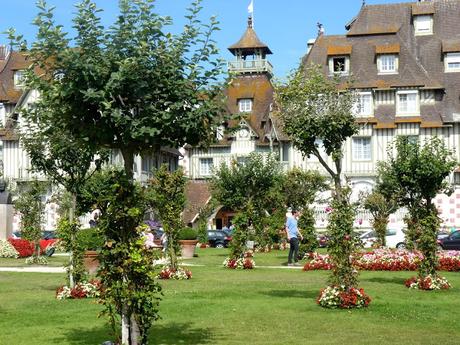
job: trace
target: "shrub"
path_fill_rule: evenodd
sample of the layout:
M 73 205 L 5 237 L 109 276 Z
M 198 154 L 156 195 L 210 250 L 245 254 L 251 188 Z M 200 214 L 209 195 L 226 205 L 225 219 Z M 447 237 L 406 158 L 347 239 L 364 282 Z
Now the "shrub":
M 17 258 L 19 257 L 19 253 L 18 252 L 11 243 L 6 240 L 0 240 L 0 257 L 3 258 Z
M 198 232 L 194 229 L 189 227 L 185 227 L 180 231 L 179 236 L 179 240 L 196 240 L 198 236 Z
M 97 228 L 90 228 L 84 229 L 78 231 L 76 236 L 78 245 L 82 250 L 96 250 L 100 248 L 104 245 L 104 239 L 100 233 Z

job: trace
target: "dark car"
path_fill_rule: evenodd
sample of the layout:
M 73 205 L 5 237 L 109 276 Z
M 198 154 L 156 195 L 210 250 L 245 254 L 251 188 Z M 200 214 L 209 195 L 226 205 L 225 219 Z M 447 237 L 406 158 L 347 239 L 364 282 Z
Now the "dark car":
M 207 234 L 208 236 L 208 242 L 211 247 L 219 248 L 223 248 L 227 247 L 232 238 L 225 233 L 224 231 L 218 230 L 208 230 Z
M 438 245 L 444 250 L 460 250 L 460 231 L 457 230 L 449 235 L 448 237 L 440 239 L 438 239 Z

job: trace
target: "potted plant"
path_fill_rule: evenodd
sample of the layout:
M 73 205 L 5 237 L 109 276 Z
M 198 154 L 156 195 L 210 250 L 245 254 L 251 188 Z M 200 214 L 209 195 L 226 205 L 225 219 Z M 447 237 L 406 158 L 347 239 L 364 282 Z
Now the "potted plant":
M 182 228 L 179 234 L 179 242 L 181 246 L 181 254 L 182 258 L 193 258 L 193 257 L 195 253 L 195 249 L 198 242 L 197 238 L 198 234 L 196 230 L 192 228 L 188 227 Z
M 95 274 L 99 266 L 98 254 L 98 250 L 103 246 L 104 240 L 100 234 L 97 228 L 89 228 L 78 231 L 77 236 L 77 240 L 80 247 L 84 253 L 83 258 L 83 263 L 86 270 L 90 274 Z

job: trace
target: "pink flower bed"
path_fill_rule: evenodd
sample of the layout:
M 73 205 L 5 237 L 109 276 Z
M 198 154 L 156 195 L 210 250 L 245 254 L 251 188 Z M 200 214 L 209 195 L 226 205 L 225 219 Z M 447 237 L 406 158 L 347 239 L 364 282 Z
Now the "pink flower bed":
M 360 253 L 355 256 L 353 260 L 355 267 L 362 270 L 381 271 L 416 271 L 424 255 L 417 251 L 386 249 L 377 249 L 372 251 Z M 443 271 L 460 271 L 460 251 L 440 251 L 438 254 L 438 270 Z M 328 255 L 322 255 L 314 253 L 309 257 L 310 261 L 305 264 L 304 271 L 311 270 L 329 270 L 333 267 Z

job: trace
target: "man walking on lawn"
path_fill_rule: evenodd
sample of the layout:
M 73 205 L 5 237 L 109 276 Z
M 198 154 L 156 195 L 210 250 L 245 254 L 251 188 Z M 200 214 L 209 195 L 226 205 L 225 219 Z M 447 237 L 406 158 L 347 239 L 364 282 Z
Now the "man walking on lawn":
M 303 237 L 298 228 L 297 220 L 298 210 L 292 210 L 292 216 L 287 218 L 286 226 L 286 230 L 287 238 L 290 244 L 290 249 L 288 259 L 288 266 L 298 266 L 298 259 L 299 241 L 298 236 L 303 241 Z

